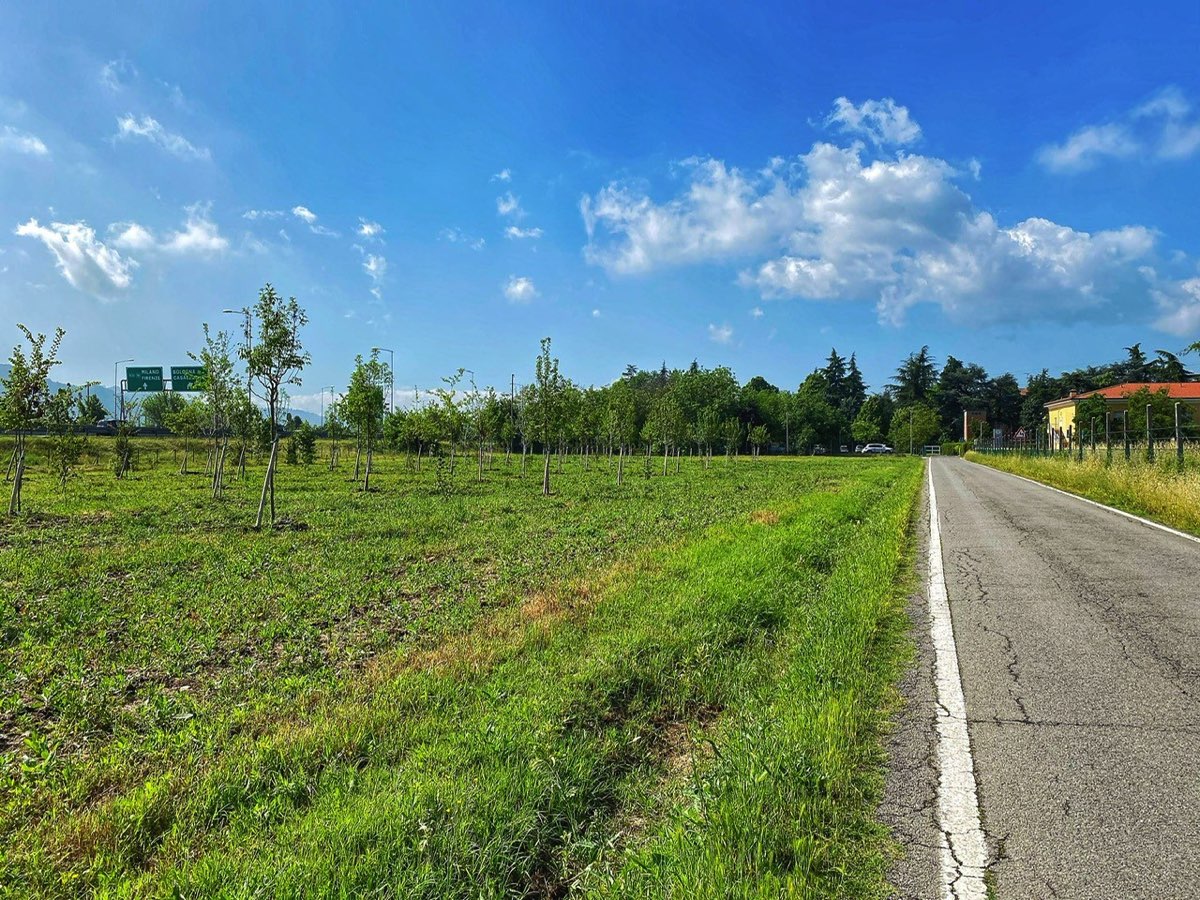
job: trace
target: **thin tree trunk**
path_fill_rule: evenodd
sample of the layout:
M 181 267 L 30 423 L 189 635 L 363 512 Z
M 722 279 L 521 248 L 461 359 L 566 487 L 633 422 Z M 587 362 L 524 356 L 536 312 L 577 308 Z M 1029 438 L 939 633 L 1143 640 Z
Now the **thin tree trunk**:
M 479 445 L 478 462 L 478 481 L 481 482 L 484 480 L 484 449 L 482 441 Z
M 623 484 L 624 453 L 625 449 L 623 444 L 619 447 L 617 477 L 617 485 L 620 486 Z
M 669 446 L 664 442 L 663 470 L 663 476 L 665 477 L 668 473 Z
M 10 516 L 18 514 L 21 509 L 21 495 L 24 467 L 24 453 L 19 449 L 15 464 L 15 470 L 8 512 Z
M 421 471 L 421 466 L 422 446 L 419 442 L 418 449 L 416 459 L 416 472 L 419 474 Z
M 368 442 L 367 451 L 364 486 L 364 492 L 369 492 L 369 483 L 372 466 L 373 447 Z
M 279 442 L 279 438 L 275 438 L 272 444 L 271 450 L 257 514 L 255 525 L 256 530 L 261 528 L 268 493 L 271 497 L 271 512 L 272 524 L 274 520 L 274 502 L 273 479 L 274 470 Z
M 547 497 L 550 493 L 550 464 L 551 456 L 548 447 L 544 453 L 544 463 L 542 487 L 542 494 Z
M 361 441 L 358 441 L 356 448 L 356 456 L 354 477 L 354 481 L 357 482 L 360 477 L 361 468 L 362 446 Z

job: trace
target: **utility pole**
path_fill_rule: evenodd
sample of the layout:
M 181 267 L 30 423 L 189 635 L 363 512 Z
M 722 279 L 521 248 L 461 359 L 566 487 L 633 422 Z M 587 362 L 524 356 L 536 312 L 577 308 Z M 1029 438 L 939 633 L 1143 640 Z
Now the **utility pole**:
M 389 412 L 394 412 L 394 355 L 393 350 L 387 348 L 377 347 L 372 347 L 372 352 L 385 352 L 389 353 L 389 389 L 390 393 L 389 406 Z
M 123 390 L 119 379 L 118 368 L 120 364 L 136 360 L 130 358 L 114 362 L 114 417 L 120 421 L 124 422 L 124 409 Z M 118 412 L 118 391 L 120 395 L 120 404 Z

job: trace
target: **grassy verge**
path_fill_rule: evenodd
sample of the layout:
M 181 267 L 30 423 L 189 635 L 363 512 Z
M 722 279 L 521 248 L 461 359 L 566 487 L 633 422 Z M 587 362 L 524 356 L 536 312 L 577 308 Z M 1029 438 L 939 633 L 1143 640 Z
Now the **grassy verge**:
M 895 587 L 921 470 L 905 460 L 738 463 L 613 488 L 604 474 L 569 466 L 550 502 L 512 472 L 492 472 L 484 485 L 446 484 L 381 466 L 379 494 L 356 494 L 329 474 L 291 472 L 286 504 L 305 528 L 253 536 L 237 526 L 254 492 L 214 506 L 195 488 L 151 474 L 119 488 L 79 485 L 69 498 L 31 489 L 43 513 L 0 531 L 0 578 L 19 603 L 4 612 L 3 724 L 11 742 L 4 751 L 2 886 L 21 895 L 431 896 L 684 896 L 870 895 L 882 892 L 885 836 L 873 821 L 882 708 L 900 661 L 903 607 Z
M 1079 495 L 1153 520 L 1190 533 L 1200 535 L 1200 462 L 1193 455 L 1186 459 L 1183 471 L 1179 470 L 1173 450 L 1159 453 L 1159 458 L 1152 464 L 1139 457 L 1127 462 L 1119 449 L 1110 463 L 1103 451 L 1093 455 L 1089 451 L 1082 461 L 1062 455 L 1046 457 L 968 452 L 967 459 L 1005 471 L 1024 476 Z

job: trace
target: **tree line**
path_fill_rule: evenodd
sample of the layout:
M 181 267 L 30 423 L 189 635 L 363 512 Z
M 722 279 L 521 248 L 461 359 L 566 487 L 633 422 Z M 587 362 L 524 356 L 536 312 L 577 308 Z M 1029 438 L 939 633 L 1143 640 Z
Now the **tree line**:
M 329 467 L 336 468 L 345 442 L 353 442 L 355 482 L 369 491 L 373 456 L 381 448 L 409 453 L 417 470 L 428 456 L 446 457 L 451 471 L 467 453 L 476 456 L 477 478 L 483 480 L 485 454 L 520 454 L 523 474 L 531 455 L 541 454 L 542 493 L 551 492 L 552 463 L 571 453 L 582 455 L 585 468 L 597 454 L 616 460 L 616 480 L 621 484 L 630 458 L 638 454 L 647 472 L 656 453 L 665 476 L 684 454 L 701 456 L 706 467 L 715 454 L 835 452 L 871 442 L 889 442 L 899 449 L 962 437 L 963 412 L 973 412 L 977 433 L 1039 426 L 1045 419 L 1044 403 L 1074 390 L 1085 391 L 1124 381 L 1186 380 L 1193 377 L 1180 359 L 1199 344 L 1178 355 L 1162 350 L 1149 360 L 1136 343 L 1119 362 L 1049 376 L 1047 369 L 1028 378 L 1024 391 L 1011 372 L 991 377 L 982 366 L 949 356 L 939 367 L 927 345 L 905 357 L 889 382 L 871 392 L 852 353 L 846 358 L 835 350 L 792 391 L 756 376 L 743 383 L 725 366 L 641 369 L 631 364 L 609 385 L 583 386 L 563 374 L 549 337 L 540 342 L 532 381 L 509 393 L 478 387 L 468 369 L 459 369 L 408 408 L 388 410 L 384 396 L 393 374 L 375 352 L 357 357 L 345 390 L 332 399 L 320 430 L 283 415 L 288 387 L 299 386 L 311 359 L 301 342 L 307 315 L 294 298 L 285 299 L 268 283 L 245 310 L 242 340 L 204 325 L 202 347 L 190 356 L 205 370 L 192 399 L 165 392 L 143 400 L 141 411 L 152 424 L 169 429 L 184 440 L 183 473 L 188 472 L 190 441 L 203 439 L 213 498 L 221 497 L 229 465 L 244 477 L 248 452 L 269 457 L 255 524 L 276 519 L 274 481 L 283 435 L 288 463 L 313 463 L 318 432 L 330 440 Z M 0 425 L 17 436 L 7 475 L 12 484 L 9 512 L 19 512 L 27 434 L 48 430 L 59 480 L 65 484 L 83 451 L 79 427 L 102 418 L 103 404 L 78 388 L 49 392 L 48 382 L 64 333 L 59 328 L 51 340 L 19 326 L 26 341 L 13 349 L 10 374 L 1 380 Z M 117 478 L 129 473 L 133 418 L 117 424 L 113 466 Z

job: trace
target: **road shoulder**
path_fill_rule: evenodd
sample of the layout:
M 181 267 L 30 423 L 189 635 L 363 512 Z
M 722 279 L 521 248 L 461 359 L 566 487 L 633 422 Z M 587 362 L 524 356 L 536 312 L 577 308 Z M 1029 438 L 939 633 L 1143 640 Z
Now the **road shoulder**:
M 937 792 L 938 780 L 936 734 L 937 707 L 934 683 L 934 657 L 924 574 L 928 571 L 929 533 L 929 500 L 927 487 L 923 491 L 919 511 L 911 526 L 916 547 L 910 581 L 912 587 L 907 606 L 914 655 L 898 686 L 902 701 L 886 743 L 888 766 L 884 794 L 879 809 L 880 819 L 890 830 L 900 852 L 890 868 L 891 896 L 900 900 L 926 900 L 940 895 L 940 832 L 937 820 Z

